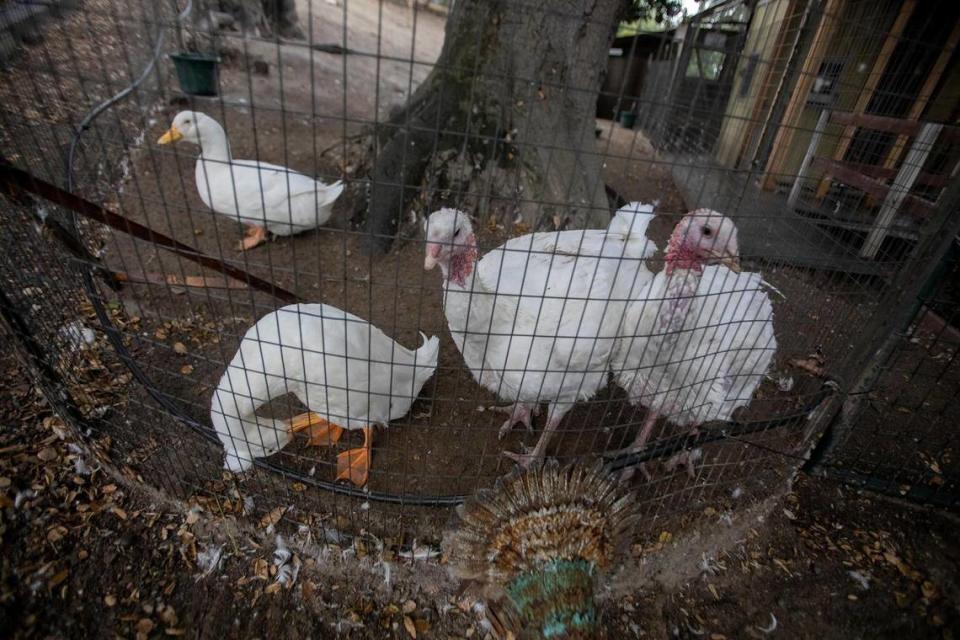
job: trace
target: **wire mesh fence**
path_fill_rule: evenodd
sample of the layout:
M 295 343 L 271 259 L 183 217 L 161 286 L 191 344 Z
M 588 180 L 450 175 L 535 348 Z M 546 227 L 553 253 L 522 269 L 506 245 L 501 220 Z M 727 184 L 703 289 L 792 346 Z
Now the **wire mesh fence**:
M 619 2 L 507 3 L 455 2 L 451 9 L 373 1 L 124 3 L 90 0 L 16 22 L 21 2 L 0 4 L 6 22 L 0 131 L 7 210 L 2 259 L 5 320 L 85 439 L 127 476 L 223 511 L 271 519 L 273 513 L 323 529 L 328 538 L 366 530 L 401 540 L 430 538 L 462 496 L 494 482 L 529 451 L 566 460 L 606 456 L 617 471 L 644 463 L 634 481 L 650 523 L 693 519 L 780 492 L 826 427 L 828 450 L 817 452 L 818 465 L 896 484 L 924 484 L 942 496 L 955 496 L 953 439 L 942 431 L 955 411 L 955 303 L 939 262 L 958 226 L 955 200 L 958 14 L 952 3 L 828 1 L 719 2 L 695 15 L 634 33 Z M 876 350 L 893 342 L 874 378 Z M 712 262 L 738 257 L 743 273 Z

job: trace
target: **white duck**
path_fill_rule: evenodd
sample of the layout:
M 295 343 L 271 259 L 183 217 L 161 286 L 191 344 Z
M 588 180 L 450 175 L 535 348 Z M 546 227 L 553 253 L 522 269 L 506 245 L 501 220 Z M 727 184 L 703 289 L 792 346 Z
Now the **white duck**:
M 655 253 L 656 247 L 645 238 L 653 207 L 637 203 L 620 210 L 608 229 L 534 233 L 511 239 L 476 262 L 476 240 L 467 213 L 445 208 L 431 215 L 426 223 L 427 236 L 425 270 L 440 265 L 444 278 L 444 308 L 451 333 L 475 379 L 503 399 L 513 403 L 500 430 L 500 438 L 518 421 L 531 430 L 531 414 L 536 415 L 540 402 L 550 403 L 545 430 L 531 454 L 504 454 L 526 466 L 543 457 L 549 441 L 565 413 L 579 400 L 591 398 L 606 381 L 609 361 L 627 300 L 652 278 L 643 261 Z
M 329 185 L 287 168 L 263 162 L 233 159 L 225 131 L 217 121 L 202 112 L 184 111 L 176 115 L 170 128 L 157 140 L 158 144 L 166 144 L 183 140 L 200 145 L 200 155 L 196 164 L 195 178 L 201 199 L 213 211 L 238 220 L 248 228 L 244 238 L 237 247 L 245 251 L 267 240 L 267 231 L 277 235 L 291 235 L 319 227 L 330 218 L 334 202 L 344 190 L 341 181 Z
M 645 291 L 627 306 L 624 325 L 612 359 L 612 369 L 617 383 L 626 390 L 631 403 L 647 406 L 648 414 L 629 452 L 643 450 L 659 415 L 680 426 L 695 426 L 711 420 L 730 420 L 734 409 L 747 404 L 769 368 L 777 345 L 773 325 L 773 308 L 759 273 L 740 273 L 737 231 L 733 221 L 714 211 L 701 209 L 688 213 L 674 229 L 667 248 L 664 270 L 656 275 Z M 705 264 L 718 259 L 722 264 Z
M 364 431 L 364 446 L 338 454 L 338 480 L 346 479 L 361 487 L 366 483 L 370 463 L 373 427 L 404 416 L 437 366 L 439 338 L 426 339 L 418 350 L 407 349 L 361 318 L 326 304 L 289 305 L 265 316 L 246 332 L 239 348 L 222 377 L 211 401 L 211 421 L 226 451 L 225 467 L 237 473 L 249 469 L 255 458 L 269 456 L 290 442 L 293 432 L 309 428 L 311 445 L 330 445 L 338 441 L 344 429 Z M 257 409 L 272 399 L 292 392 L 310 411 L 287 421 L 257 417 Z

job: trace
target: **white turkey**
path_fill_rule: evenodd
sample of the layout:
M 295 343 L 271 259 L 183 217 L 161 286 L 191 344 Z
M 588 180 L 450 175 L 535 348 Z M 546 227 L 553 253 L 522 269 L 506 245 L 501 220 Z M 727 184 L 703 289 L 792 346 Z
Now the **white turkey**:
M 612 368 L 616 381 L 626 392 L 631 402 L 648 407 L 648 414 L 629 452 L 643 450 L 660 415 L 677 425 L 694 427 L 710 420 L 730 420 L 735 409 L 749 403 L 770 365 L 777 346 L 773 324 L 773 308 L 760 274 L 740 272 L 737 230 L 732 220 L 713 210 L 701 209 L 686 214 L 671 235 L 665 257 L 665 267 L 650 283 L 646 291 L 628 304 L 623 329 L 612 359 Z
M 437 366 L 439 339 L 423 337 L 423 344 L 416 350 L 407 349 L 363 319 L 327 304 L 301 304 L 284 307 L 261 318 L 245 335 L 238 350 L 221 379 L 211 401 L 211 421 L 226 451 L 225 467 L 237 473 L 249 469 L 254 459 L 271 455 L 291 441 L 293 431 L 309 430 L 311 445 L 331 445 L 340 439 L 343 429 L 363 431 L 364 446 L 338 454 L 338 480 L 349 480 L 360 487 L 367 483 L 374 425 L 383 426 L 404 416 Z M 288 421 L 264 418 L 256 415 L 258 407 L 289 392 L 311 410 Z
M 543 457 L 547 446 L 562 417 L 580 400 L 589 399 L 607 380 L 610 358 L 627 299 L 643 289 L 652 276 L 643 261 L 654 254 L 657 248 L 645 237 L 654 207 L 637 203 L 619 210 L 608 229 L 536 233 L 513 238 L 477 261 L 476 239 L 467 213 L 443 208 L 427 219 L 425 270 L 440 265 L 444 278 L 444 309 L 452 336 L 476 380 L 502 399 L 514 403 L 507 409 L 509 416 L 500 429 L 500 438 L 517 422 L 531 429 L 531 415 L 537 415 L 540 403 L 549 403 L 546 428 L 531 454 L 504 453 L 525 467 Z
M 176 115 L 169 129 L 157 140 L 158 144 L 167 144 L 182 140 L 200 145 L 200 155 L 196 164 L 195 179 L 203 203 L 216 212 L 236 219 L 246 226 L 248 232 L 237 247 L 246 251 L 267 240 L 267 231 L 277 235 L 291 235 L 316 228 L 330 219 L 334 202 L 344 190 L 341 181 L 329 185 L 284 167 L 260 161 L 233 159 L 225 130 L 216 120 L 201 112 L 183 111 Z

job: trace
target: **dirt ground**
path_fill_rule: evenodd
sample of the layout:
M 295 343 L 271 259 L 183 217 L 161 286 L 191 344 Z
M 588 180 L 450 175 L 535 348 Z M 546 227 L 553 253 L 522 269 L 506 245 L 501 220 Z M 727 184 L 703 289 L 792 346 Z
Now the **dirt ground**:
M 4 348 L 0 411 L 5 428 L 0 436 L 0 537 L 4 550 L 0 572 L 0 624 L 11 638 L 294 637 L 407 638 L 406 616 L 420 638 L 484 638 L 485 632 L 470 610 L 471 599 L 455 597 L 441 563 L 384 556 L 373 544 L 323 544 L 292 528 L 268 517 L 256 524 L 217 516 L 197 502 L 182 506 L 133 488 L 121 477 L 113 477 L 74 442 L 72 434 L 51 411 L 23 371 Z M 705 513 L 715 524 L 698 532 L 664 530 L 632 549 L 642 579 L 617 579 L 614 591 L 602 591 L 604 624 L 611 638 L 955 638 L 960 631 L 960 555 L 956 517 L 860 493 L 835 483 L 802 477 L 793 491 L 767 513 L 727 512 L 709 506 Z M 276 582 L 276 531 L 283 535 L 299 570 L 289 589 Z M 219 563 L 205 563 L 204 557 L 220 549 Z M 390 585 L 385 584 L 385 561 L 392 567 Z

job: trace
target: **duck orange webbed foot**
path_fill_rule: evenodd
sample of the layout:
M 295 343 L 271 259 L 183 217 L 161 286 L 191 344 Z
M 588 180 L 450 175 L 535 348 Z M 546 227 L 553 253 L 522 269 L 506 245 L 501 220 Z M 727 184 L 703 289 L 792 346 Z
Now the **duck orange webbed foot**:
M 308 430 L 309 442 L 310 446 L 331 446 L 339 441 L 343 433 L 343 429 L 337 425 L 326 420 L 319 415 L 313 412 L 306 412 L 295 417 L 290 421 L 291 431 L 296 432 L 304 430 Z
M 368 481 L 371 458 L 372 436 L 372 427 L 363 427 L 364 437 L 364 443 L 362 447 L 347 450 L 337 455 L 337 480 L 346 480 L 358 487 L 364 487 Z
M 265 227 L 257 225 L 247 225 L 244 238 L 237 244 L 237 250 L 245 251 L 253 248 L 265 242 L 268 238 L 267 231 Z

